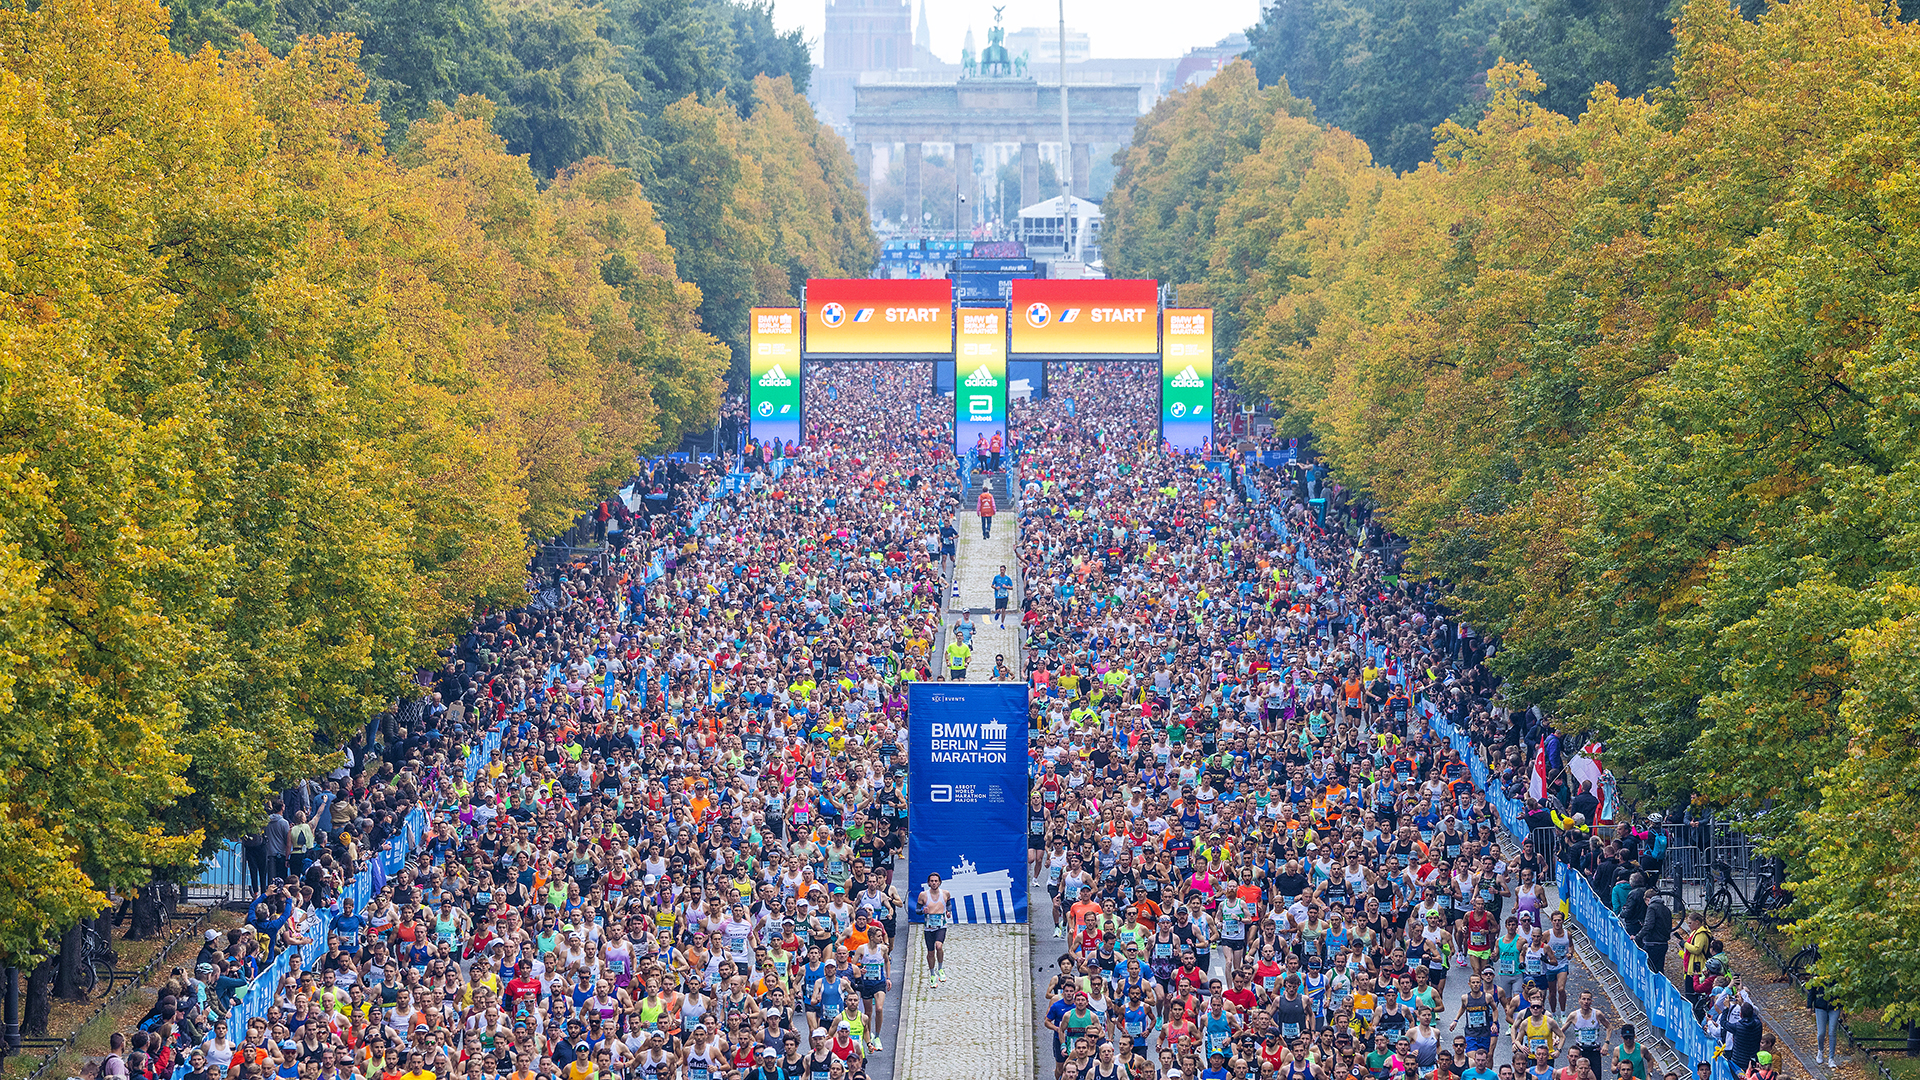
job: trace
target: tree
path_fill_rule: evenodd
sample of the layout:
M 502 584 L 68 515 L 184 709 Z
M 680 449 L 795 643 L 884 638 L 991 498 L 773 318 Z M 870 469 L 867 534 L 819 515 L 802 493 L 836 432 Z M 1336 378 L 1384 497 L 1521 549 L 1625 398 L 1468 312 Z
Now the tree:
M 781 34 L 773 25 L 773 0 L 754 0 L 748 3 L 730 3 L 729 8 L 736 63 L 733 79 L 734 87 L 751 86 L 757 78 L 788 79 L 795 94 L 804 97 L 808 91 L 812 67 L 811 54 L 800 27 Z
M 632 153 L 638 120 L 629 112 L 636 96 L 624 77 L 615 72 L 619 54 L 604 34 L 605 9 L 557 0 L 529 0 L 506 9 L 506 26 L 515 65 L 503 99 L 511 104 L 501 112 L 496 126 L 514 153 L 527 155 L 534 173 L 549 179 L 562 168 L 591 157 L 625 161 Z
M 564 173 L 548 190 L 492 129 L 496 112 L 478 97 L 431 107 L 392 158 L 351 37 L 306 38 L 278 56 L 256 40 L 182 56 L 169 47 L 170 18 L 149 0 L 49 0 L 0 8 L 0 166 L 33 182 L 0 187 L 0 389 L 0 794 L 0 872 L 13 886 L 0 917 L 0 955 L 32 968 L 114 889 L 137 890 L 136 922 L 152 921 L 156 881 L 179 880 L 216 844 L 259 826 L 266 794 L 332 766 L 332 750 L 411 687 L 410 675 L 481 605 L 521 596 L 528 534 L 554 531 L 626 474 L 634 455 L 712 421 L 723 351 L 697 324 L 698 291 L 678 277 L 664 234 L 630 176 L 600 161 Z M 42 1019 L 55 968 L 35 967 L 29 1013 Z
M 1576 119 L 1541 104 L 1576 100 L 1523 64 L 1494 64 L 1477 115 L 1439 121 L 1432 163 L 1393 175 L 1367 164 L 1361 143 L 1274 112 L 1233 108 L 1251 94 L 1176 95 L 1141 126 L 1109 244 L 1126 267 L 1187 272 L 1204 259 L 1206 292 L 1239 324 L 1235 378 L 1284 407 L 1287 426 L 1311 431 L 1337 476 L 1413 542 L 1412 564 L 1449 588 L 1451 605 L 1501 643 L 1495 663 L 1509 704 L 1538 704 L 1570 738 L 1604 740 L 1611 768 L 1640 782 L 1655 807 L 1695 805 L 1737 818 L 1766 849 L 1787 858 L 1802 917 L 1793 930 L 1823 949 L 1817 974 L 1843 1006 L 1889 1008 L 1892 1019 L 1918 1018 L 1908 957 L 1920 944 L 1911 867 L 1916 513 L 1915 307 L 1920 99 L 1906 73 L 1920 57 L 1920 31 L 1884 12 L 1842 0 L 1773 5 L 1753 18 L 1717 0 L 1695 0 L 1675 24 L 1671 88 L 1634 98 L 1607 84 L 1582 91 Z M 1382 13 L 1355 8 L 1295 26 L 1301 75 L 1330 88 L 1368 66 L 1435 63 L 1449 48 L 1338 52 L 1332 45 L 1392 38 Z M 1625 9 L 1537 9 L 1536 41 L 1569 41 L 1646 84 L 1654 37 L 1547 25 L 1565 16 L 1617 24 Z M 1316 97 L 1321 113 L 1381 125 L 1380 97 L 1358 83 Z M 1414 7 L 1412 25 L 1441 25 L 1436 10 Z
M 369 94 L 379 102 L 392 139 L 402 138 L 411 122 L 433 115 L 435 105 L 450 104 L 462 95 L 482 95 L 502 101 L 518 73 L 504 11 L 488 0 L 360 0 L 315 32 L 351 32 L 363 42 L 361 65 L 369 76 Z
M 1001 166 L 995 174 L 994 189 L 990 196 L 1002 224 L 1010 226 L 1017 224 L 1022 206 L 1022 166 L 1017 160 Z M 1037 191 L 1058 193 L 1060 186 L 1056 169 L 1052 161 L 1042 160 L 1037 163 L 1036 177 Z
M 865 211 L 865 197 L 844 141 L 820 124 L 786 79 L 759 78 L 751 86 L 753 106 L 745 117 L 721 103 L 706 103 L 690 96 L 668 106 L 648 125 L 648 163 L 637 171 L 648 199 L 657 207 L 682 275 L 699 287 L 701 325 L 730 348 L 733 360 L 730 377 L 737 382 L 745 376 L 748 311 L 755 305 L 796 304 L 807 277 L 859 276 L 871 269 L 877 248 Z
M 1267 7 L 1261 23 L 1249 30 L 1250 58 L 1262 85 L 1285 85 L 1313 103 L 1322 120 L 1352 132 L 1372 148 L 1376 159 L 1402 172 L 1431 157 L 1434 129 L 1451 118 L 1472 122 L 1485 98 L 1483 75 L 1500 56 L 1496 44 L 1502 25 L 1520 15 L 1523 8 L 1506 0 L 1415 0 L 1411 3 L 1387 3 L 1380 0 L 1302 0 Z
M 1205 278 L 1220 207 L 1232 189 L 1234 165 L 1258 149 L 1274 116 L 1306 117 L 1311 111 L 1282 85 L 1261 89 L 1250 65 L 1236 61 L 1203 85 L 1166 96 L 1136 127 L 1132 144 L 1116 155 L 1119 165 L 1114 189 L 1104 204 L 1103 255 L 1116 276 L 1153 277 L 1176 283 L 1200 282 Z
M 1498 49 L 1505 57 L 1526 62 L 1539 73 L 1544 85 L 1540 100 L 1544 107 L 1567 116 L 1577 115 L 1594 86 L 1604 83 L 1614 86 L 1623 96 L 1636 97 L 1668 82 L 1671 76 L 1673 18 L 1678 5 L 1667 7 L 1630 0 L 1537 0 L 1532 9 L 1501 24 L 1497 35 Z
M 919 163 L 917 177 L 912 174 L 906 161 L 896 161 L 891 164 L 885 178 L 874 193 L 874 209 L 885 219 L 899 223 L 903 227 L 916 227 L 923 222 L 923 214 L 932 213 L 931 227 L 940 230 L 951 229 L 953 225 L 955 194 L 955 170 L 952 162 L 938 154 L 924 157 Z

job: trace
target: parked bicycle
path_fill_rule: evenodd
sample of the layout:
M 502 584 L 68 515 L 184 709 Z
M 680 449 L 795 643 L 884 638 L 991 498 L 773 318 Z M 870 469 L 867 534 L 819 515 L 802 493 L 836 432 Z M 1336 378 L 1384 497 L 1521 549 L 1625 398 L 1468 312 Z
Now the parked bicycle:
M 1789 981 L 1796 985 L 1803 985 L 1811 975 L 1813 968 L 1819 957 L 1818 946 L 1810 944 L 1802 948 L 1783 964 L 1783 981 Z
M 112 947 L 111 941 L 103 939 L 90 924 L 83 928 L 81 955 L 77 964 L 75 985 L 83 1000 L 91 997 L 96 989 L 111 986 L 116 970 L 117 954 Z
M 1792 896 L 1776 879 L 1767 881 L 1750 896 L 1733 876 L 1731 866 L 1725 859 L 1713 863 L 1708 896 L 1704 909 L 1707 925 L 1715 930 L 1729 924 L 1737 912 L 1746 917 L 1777 923 L 1792 903 Z

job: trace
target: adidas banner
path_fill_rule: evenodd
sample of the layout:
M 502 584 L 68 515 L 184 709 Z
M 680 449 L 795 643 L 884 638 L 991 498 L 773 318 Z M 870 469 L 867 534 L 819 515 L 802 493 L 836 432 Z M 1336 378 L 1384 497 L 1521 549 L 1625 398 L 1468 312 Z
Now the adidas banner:
M 979 447 L 983 468 L 997 441 L 1004 451 L 1008 435 L 1007 420 L 1008 399 L 1005 308 L 962 308 L 956 312 L 958 326 L 955 375 L 955 452 L 961 457 Z
M 1173 450 L 1191 453 L 1211 452 L 1213 412 L 1213 322 L 1211 309 L 1167 309 L 1163 312 L 1161 420 L 1162 440 Z
M 798 443 L 801 438 L 802 377 L 801 373 L 800 326 L 802 314 L 799 309 L 755 308 L 750 311 L 749 434 L 758 442 L 777 440 L 783 443 Z
M 930 873 L 938 873 L 951 899 L 952 921 L 970 923 L 1024 923 L 1027 918 L 1028 743 L 1027 686 L 1023 683 L 914 682 L 909 688 L 909 784 L 910 794 L 907 895 L 911 922 L 924 922 L 919 897 Z

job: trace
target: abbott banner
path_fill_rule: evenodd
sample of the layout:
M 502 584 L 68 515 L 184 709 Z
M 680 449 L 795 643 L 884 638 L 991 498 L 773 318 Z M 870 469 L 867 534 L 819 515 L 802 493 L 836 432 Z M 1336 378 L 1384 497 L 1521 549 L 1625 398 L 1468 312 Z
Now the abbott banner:
M 1162 365 L 1162 411 L 1161 428 L 1163 441 L 1174 450 L 1193 454 L 1211 450 L 1213 411 L 1213 322 L 1211 309 L 1168 309 L 1164 313 Z
M 1005 448 L 1008 400 L 1005 308 L 958 308 L 957 315 L 955 422 L 954 427 L 956 453 L 962 457 L 977 445 L 990 446 L 997 435 Z
M 1010 352 L 1015 358 L 1052 359 L 1138 357 L 1151 358 L 1160 352 L 1157 336 L 1158 287 L 1152 280 L 1076 280 L 1016 279 L 1011 282 L 1011 329 Z
M 750 311 L 749 434 L 758 441 L 778 440 L 784 443 L 799 443 L 801 436 L 801 386 L 800 309 L 755 308 Z
M 929 873 L 938 873 L 953 898 L 954 922 L 1023 923 L 1027 917 L 1027 836 L 1028 688 L 1024 683 L 914 683 L 909 686 L 909 774 L 910 796 L 907 892 L 910 922 L 924 921 L 918 898 Z
M 824 359 L 949 358 L 954 354 L 952 285 L 945 279 L 812 279 L 807 283 L 805 356 Z

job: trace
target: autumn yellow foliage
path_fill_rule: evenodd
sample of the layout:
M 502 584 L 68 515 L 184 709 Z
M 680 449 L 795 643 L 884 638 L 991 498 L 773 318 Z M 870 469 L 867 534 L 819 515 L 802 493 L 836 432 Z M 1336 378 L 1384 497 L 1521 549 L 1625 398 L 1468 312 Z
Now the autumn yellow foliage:
M 1539 106 L 1540 80 L 1523 64 L 1493 66 L 1483 114 L 1436 129 L 1434 160 L 1404 174 L 1377 167 L 1346 133 L 1305 123 L 1310 110 L 1234 69 L 1157 107 L 1123 157 L 1105 251 L 1123 273 L 1200 282 L 1221 305 L 1231 370 L 1244 388 L 1273 399 L 1286 433 L 1308 436 L 1340 480 L 1413 543 L 1414 568 L 1439 583 L 1451 608 L 1496 640 L 1506 702 L 1540 706 L 1576 744 L 1596 737 L 1643 810 L 1714 811 L 1789 859 L 1803 938 L 1821 945 L 1820 972 L 1843 1005 L 1886 1008 L 1888 1021 L 1920 1019 L 1914 829 L 1920 739 L 1915 738 L 1916 579 L 1920 566 L 1920 94 L 1920 28 L 1890 8 L 1844 0 L 1787 0 L 1750 19 L 1720 0 L 1691 0 L 1676 26 L 1672 84 L 1634 98 L 1597 85 L 1575 118 Z
M 99 907 L 105 887 L 141 884 L 258 821 L 263 794 L 324 764 L 323 753 L 382 710 L 476 605 L 519 598 L 530 537 L 556 532 L 642 452 L 671 445 L 713 418 L 728 351 L 699 324 L 699 290 L 681 280 L 661 223 L 634 178 L 597 159 L 575 164 L 545 188 L 491 129 L 488 103 L 465 99 L 414 126 L 389 154 L 349 37 L 306 40 L 279 57 L 251 42 L 183 57 L 168 49 L 168 14 L 150 0 L 8 0 L 0 5 L 0 954 L 17 963 L 46 948 L 46 934 Z

